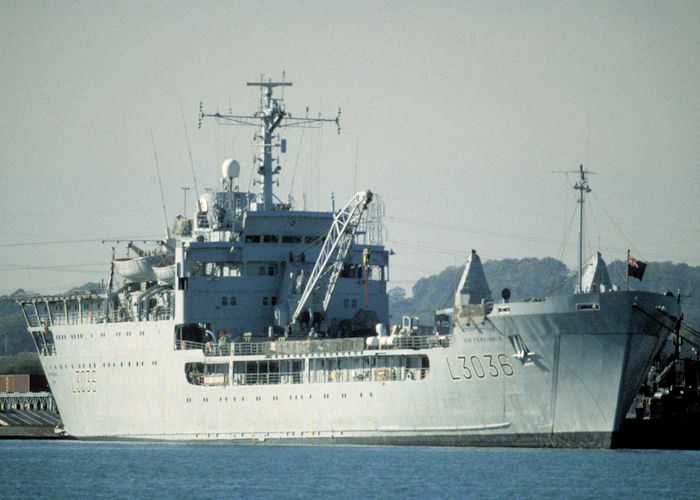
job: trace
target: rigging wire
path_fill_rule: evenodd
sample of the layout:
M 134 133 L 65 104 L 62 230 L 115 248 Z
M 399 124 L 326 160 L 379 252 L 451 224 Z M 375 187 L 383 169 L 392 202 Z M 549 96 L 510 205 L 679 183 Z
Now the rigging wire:
M 188 150 L 190 163 L 193 179 L 195 189 L 196 199 L 199 200 L 198 187 L 195 172 L 192 154 L 190 144 L 188 131 L 185 118 L 183 105 L 181 99 L 179 100 L 180 106 L 181 114 L 183 121 L 183 126 L 185 131 L 186 141 L 187 146 Z
M 151 135 L 155 164 L 157 172 L 159 184 L 161 197 L 163 213 L 165 219 L 166 237 L 170 239 L 170 234 L 168 224 L 168 219 L 166 210 L 165 201 L 162 183 L 159 166 L 157 154 L 156 147 L 154 139 L 153 131 L 154 130 L 150 129 L 150 135 Z
M 297 153 L 295 162 L 291 181 L 289 191 L 288 199 L 292 198 L 292 194 L 296 175 L 300 156 L 303 145 L 304 136 L 305 130 L 304 126 L 301 131 L 300 141 L 299 145 L 297 149 Z
M 115 209 L 109 210 L 92 210 L 57 212 L 10 214 L 4 214 L 4 216 L 8 218 L 35 217 L 67 216 L 73 217 L 77 214 L 110 214 L 116 217 L 121 217 L 121 214 L 128 213 L 149 213 L 161 210 L 160 206 L 155 208 L 132 209 L 131 210 L 119 208 L 118 213 Z
M 444 229 L 461 231 L 467 233 L 509 239 L 525 241 L 543 242 L 554 243 L 559 243 L 558 239 L 545 238 L 523 235 L 504 233 L 498 231 L 484 230 L 478 230 L 452 224 L 439 223 L 426 221 L 418 221 L 414 219 L 386 215 L 384 218 L 412 225 L 419 225 L 433 227 L 439 227 Z
M 615 221 L 594 193 L 592 193 L 594 198 L 611 221 L 614 226 L 620 233 L 628 244 L 630 249 L 635 249 L 632 243 Z
M 66 270 L 64 271 L 73 270 L 83 267 L 98 266 L 103 267 L 104 263 L 89 263 L 87 264 L 73 264 L 37 266 L 22 266 L 4 267 L 0 268 L 0 272 L 16 271 L 25 270 L 45 270 L 49 269 L 54 270 Z M 93 271 L 82 271 L 85 272 L 100 272 L 98 269 Z
M 317 210 L 321 211 L 320 197 L 320 193 L 321 177 L 323 162 L 322 160 L 323 156 L 323 127 L 319 127 L 318 132 L 319 135 L 317 159 L 317 177 L 316 190 Z M 320 112 L 319 117 L 320 119 Z
M 115 238 L 89 238 L 69 240 L 56 240 L 40 241 L 17 243 L 6 243 L 0 244 L 0 247 L 19 247 L 24 246 L 45 245 L 66 244 L 102 242 L 109 240 L 122 241 L 129 242 L 127 241 L 153 239 L 163 235 L 148 234 L 150 235 L 143 235 Z

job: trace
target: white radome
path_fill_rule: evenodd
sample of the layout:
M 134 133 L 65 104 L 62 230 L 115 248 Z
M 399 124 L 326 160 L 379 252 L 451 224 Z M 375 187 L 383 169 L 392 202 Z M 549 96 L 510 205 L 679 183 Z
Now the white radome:
M 228 159 L 223 162 L 222 167 L 222 173 L 224 178 L 238 178 L 240 173 L 240 164 L 236 160 L 232 159 Z

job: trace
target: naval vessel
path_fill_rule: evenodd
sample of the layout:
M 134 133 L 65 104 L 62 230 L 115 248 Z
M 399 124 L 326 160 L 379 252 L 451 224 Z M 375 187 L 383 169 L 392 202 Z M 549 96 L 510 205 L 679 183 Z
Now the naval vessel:
M 250 115 L 200 113 L 200 120 L 213 118 L 217 123 L 256 127 L 257 156 L 254 162 L 257 190 L 249 192 L 239 189 L 240 164 L 231 159 L 223 163 L 221 188 L 200 192 L 193 217 L 178 216 L 168 237 L 145 250 L 130 242 L 121 257 L 113 256 L 108 284 L 103 291 L 17 298 L 63 420 L 57 431 L 82 439 L 221 441 L 248 443 L 280 443 L 583 447 L 609 447 L 653 360 L 675 324 L 678 311 L 674 298 L 647 292 L 615 290 L 599 253 L 585 266 L 579 258 L 578 281 L 574 292 L 522 302 L 511 301 L 507 289 L 494 301 L 476 251 L 471 252 L 451 307 L 436 311 L 434 326 L 426 327 L 405 316 L 398 325 L 390 326 L 387 287 L 390 254 L 381 241 L 381 200 L 370 191 L 359 192 L 341 208 L 328 211 L 300 210 L 276 197 L 273 191 L 286 143 L 279 134 L 285 127 L 316 126 L 340 120 L 293 116 L 275 93 L 292 83 L 259 80 L 247 84 L 260 92 L 259 109 Z M 582 217 L 588 185 L 587 172 L 582 168 L 576 185 Z

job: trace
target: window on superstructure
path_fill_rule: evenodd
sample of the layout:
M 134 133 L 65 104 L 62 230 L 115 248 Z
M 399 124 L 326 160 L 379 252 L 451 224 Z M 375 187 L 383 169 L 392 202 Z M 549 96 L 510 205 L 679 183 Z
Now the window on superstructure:
M 234 296 L 230 297 L 230 304 L 231 306 L 235 306 L 236 304 L 236 298 L 237 297 Z
M 268 298 L 266 295 L 262 300 L 262 304 L 263 306 L 267 306 L 268 304 Z
M 345 264 L 341 270 L 340 276 L 344 278 L 352 278 L 359 279 L 363 278 L 363 266 L 360 264 Z
M 224 277 L 237 277 L 241 276 L 241 272 L 242 264 L 241 262 L 223 262 L 218 264 L 221 268 L 221 275 Z
M 278 297 L 274 296 L 272 297 L 271 298 L 271 305 L 274 306 L 277 304 L 277 298 Z
M 227 306 L 228 304 L 228 298 L 224 296 L 224 297 L 221 298 L 221 305 L 223 306 Z
M 247 267 L 247 276 L 274 276 L 278 274 L 278 264 L 275 262 L 248 262 Z
M 278 236 L 276 235 L 269 235 L 269 234 L 263 236 L 263 242 L 268 243 L 277 243 L 278 241 Z
M 379 281 L 384 280 L 384 266 L 376 265 L 370 265 L 368 271 L 368 280 Z
M 246 235 L 245 240 L 246 243 L 258 243 L 262 240 L 261 239 L 260 235 Z
M 282 243 L 301 243 L 302 239 L 301 236 L 297 235 L 283 235 L 282 238 Z

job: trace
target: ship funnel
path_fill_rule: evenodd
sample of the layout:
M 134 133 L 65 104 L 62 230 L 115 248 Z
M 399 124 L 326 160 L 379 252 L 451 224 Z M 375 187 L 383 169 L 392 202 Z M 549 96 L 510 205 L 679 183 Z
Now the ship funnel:
M 612 287 L 607 270 L 605 261 L 603 260 L 600 252 L 597 252 L 589 261 L 584 271 L 582 278 L 582 284 L 581 289 L 582 293 L 610 291 Z
M 462 306 L 472 304 L 480 304 L 483 300 L 491 299 L 491 292 L 486 279 L 480 259 L 475 250 L 472 250 L 470 254 L 455 295 L 455 306 Z

